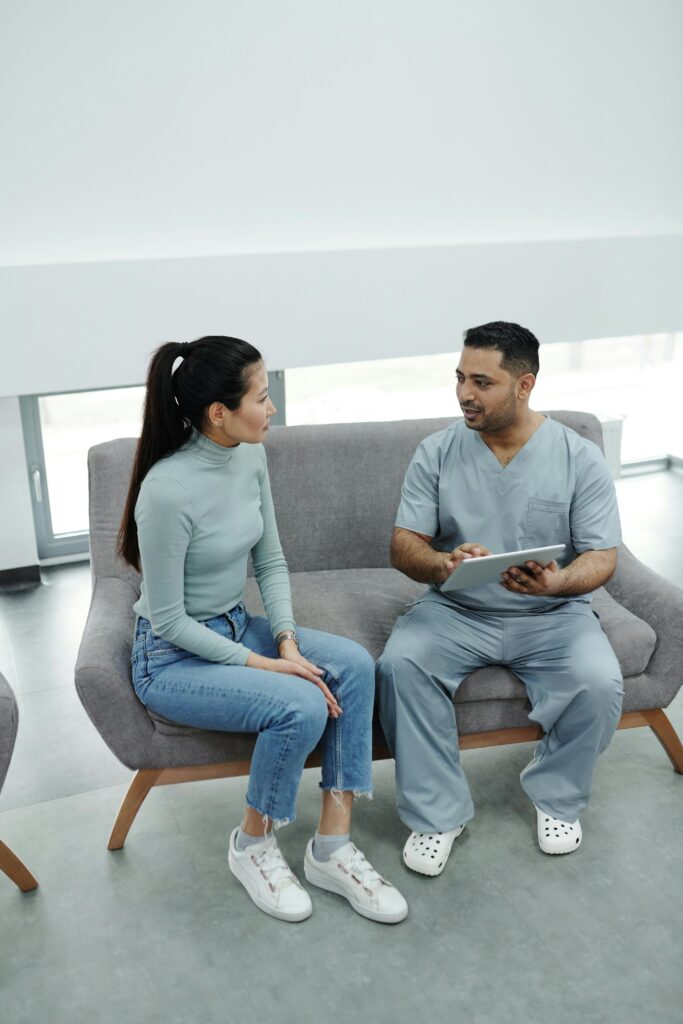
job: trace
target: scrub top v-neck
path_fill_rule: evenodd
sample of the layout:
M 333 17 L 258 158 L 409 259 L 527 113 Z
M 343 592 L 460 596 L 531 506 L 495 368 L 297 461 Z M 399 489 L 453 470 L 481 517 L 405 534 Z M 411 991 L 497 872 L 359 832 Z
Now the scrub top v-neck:
M 608 549 L 620 543 L 621 535 L 614 485 L 600 448 L 557 421 L 546 418 L 508 464 L 503 466 L 478 433 L 461 420 L 425 439 L 418 447 L 405 476 L 395 525 L 432 537 L 434 549 L 448 551 L 466 542 L 479 542 L 493 553 L 563 543 L 568 547 L 563 566 L 583 551 Z M 509 592 L 498 583 L 444 594 L 437 585 L 431 586 L 425 597 L 451 603 L 459 607 L 501 615 L 517 615 L 532 611 L 545 611 L 570 601 L 589 602 L 590 594 L 574 598 L 534 597 Z

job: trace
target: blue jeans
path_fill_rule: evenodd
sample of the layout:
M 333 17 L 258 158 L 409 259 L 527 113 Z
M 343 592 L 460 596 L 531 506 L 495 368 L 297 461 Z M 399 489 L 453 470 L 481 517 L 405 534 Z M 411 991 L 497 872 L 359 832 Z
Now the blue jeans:
M 141 616 L 136 623 L 132 662 L 133 685 L 140 700 L 155 713 L 175 722 L 204 729 L 258 734 L 252 758 L 246 803 L 278 825 L 294 821 L 296 795 L 306 758 L 322 738 L 322 789 L 353 792 L 357 795 L 371 795 L 372 721 L 374 694 L 374 663 L 368 652 L 354 641 L 311 629 L 297 629 L 302 655 L 325 671 L 323 677 L 344 713 L 337 719 L 328 718 L 326 701 L 318 686 L 300 677 L 242 666 L 225 665 L 204 660 L 155 635 L 149 621 Z M 250 615 L 241 603 L 228 612 L 204 622 L 205 626 L 267 658 L 278 657 L 267 618 Z

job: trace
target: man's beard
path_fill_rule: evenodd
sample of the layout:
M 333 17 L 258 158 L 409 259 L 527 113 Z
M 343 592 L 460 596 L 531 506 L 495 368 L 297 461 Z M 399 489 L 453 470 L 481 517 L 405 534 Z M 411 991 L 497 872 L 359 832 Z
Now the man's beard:
M 478 422 L 469 423 L 465 421 L 468 428 L 480 432 L 492 433 L 509 427 L 514 423 L 517 416 L 517 403 L 514 390 L 511 390 L 505 404 L 494 411 L 487 414 L 483 414 L 481 418 Z

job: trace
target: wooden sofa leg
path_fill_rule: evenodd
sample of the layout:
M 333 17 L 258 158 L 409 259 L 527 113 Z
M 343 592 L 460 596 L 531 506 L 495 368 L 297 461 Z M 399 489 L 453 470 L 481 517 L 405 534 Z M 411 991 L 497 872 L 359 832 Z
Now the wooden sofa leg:
M 110 851 L 122 849 L 129 831 L 138 812 L 150 790 L 155 784 L 164 769 L 147 769 L 138 771 L 129 788 L 122 804 L 109 840 L 108 847 Z
M 19 887 L 22 892 L 26 892 L 34 890 L 38 887 L 38 882 L 22 862 L 7 845 L 0 841 L 0 869 Z
M 672 724 L 662 709 L 643 710 L 641 713 L 657 737 L 667 754 L 676 772 L 683 774 L 683 744 Z

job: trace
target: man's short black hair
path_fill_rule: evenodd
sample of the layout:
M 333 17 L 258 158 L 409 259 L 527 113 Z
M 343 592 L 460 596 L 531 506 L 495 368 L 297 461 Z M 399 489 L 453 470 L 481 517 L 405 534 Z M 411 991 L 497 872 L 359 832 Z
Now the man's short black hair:
M 527 373 L 538 374 L 539 366 L 539 342 L 529 330 L 514 323 L 498 321 L 469 329 L 464 333 L 464 345 L 469 347 L 498 350 L 502 353 L 501 367 L 513 376 L 518 377 Z

